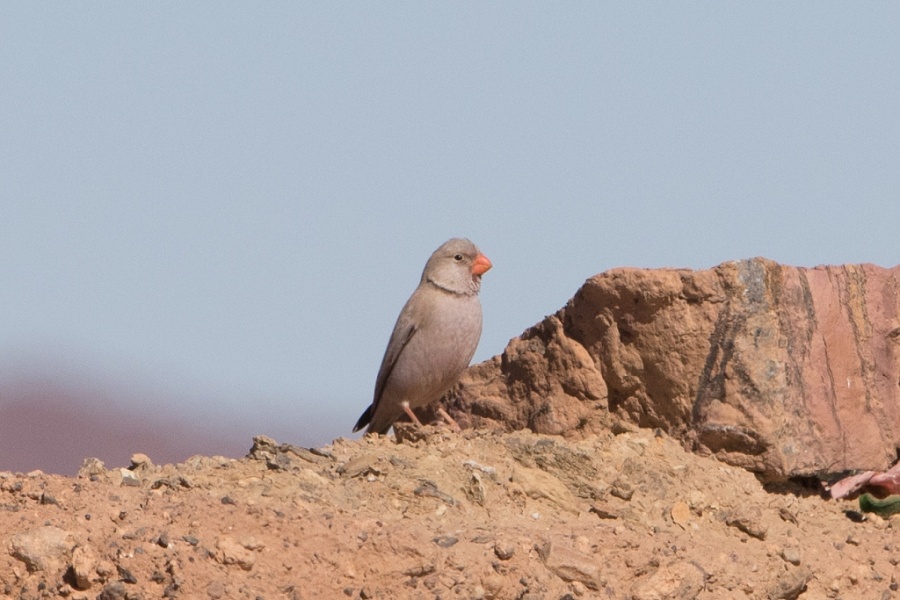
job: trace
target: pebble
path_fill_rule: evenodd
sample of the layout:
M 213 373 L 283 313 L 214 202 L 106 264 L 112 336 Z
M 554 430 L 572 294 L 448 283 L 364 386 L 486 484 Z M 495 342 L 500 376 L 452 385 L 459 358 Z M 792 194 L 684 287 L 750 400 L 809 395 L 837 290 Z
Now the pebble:
M 670 513 L 673 522 L 683 528 L 687 526 L 690 521 L 691 514 L 690 509 L 687 503 L 683 501 L 677 501 L 672 507 Z
M 140 487 L 140 479 L 138 475 L 132 471 L 126 468 L 120 468 L 119 472 L 121 476 L 121 485 L 131 487 Z
M 692 599 L 697 597 L 704 589 L 705 581 L 705 574 L 698 566 L 689 562 L 674 561 L 660 566 L 648 577 L 639 581 L 632 589 L 631 600 L 656 600 L 666 598 Z
M 216 545 L 217 551 L 215 555 L 216 559 L 221 563 L 225 565 L 235 565 L 243 570 L 248 571 L 252 569 L 256 560 L 256 556 L 254 552 L 230 537 L 224 537 L 219 539 Z
M 136 453 L 132 455 L 130 460 L 131 464 L 131 469 L 134 470 L 140 468 L 150 468 L 154 466 L 151 460 L 146 454 L 140 453 Z
M 88 590 L 91 586 L 91 577 L 95 572 L 97 565 L 97 558 L 96 554 L 90 546 L 78 546 L 73 552 L 71 564 L 72 573 L 74 581 L 74 588 L 81 590 Z
M 494 544 L 494 552 L 497 557 L 502 560 L 509 560 L 515 555 L 515 547 L 513 543 L 506 541 L 498 541 Z
M 548 569 L 563 580 L 570 582 L 580 581 L 593 590 L 597 590 L 602 587 L 601 570 L 598 562 L 593 555 L 587 554 L 560 542 L 548 541 L 540 545 L 535 546 L 541 560 Z
M 725 521 L 727 525 L 734 527 L 743 532 L 753 537 L 761 540 L 765 539 L 768 529 L 762 522 L 762 518 L 761 511 L 755 508 L 749 509 L 739 508 L 727 515 Z
M 208 597 L 213 600 L 217 600 L 225 596 L 225 585 L 220 581 L 213 581 L 207 586 L 206 591 Z
M 801 558 L 799 550 L 797 548 L 789 547 L 783 549 L 781 553 L 782 558 L 789 563 L 798 566 L 801 562 Z
M 435 544 L 442 548 L 448 548 L 453 546 L 459 541 L 457 537 L 446 535 L 442 535 L 444 536 L 439 536 L 432 539 Z

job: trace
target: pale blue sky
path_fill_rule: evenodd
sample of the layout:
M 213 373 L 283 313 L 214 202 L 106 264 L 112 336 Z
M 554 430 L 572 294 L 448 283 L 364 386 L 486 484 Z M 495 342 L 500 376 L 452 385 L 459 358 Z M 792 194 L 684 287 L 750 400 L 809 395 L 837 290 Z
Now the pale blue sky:
M 230 424 L 297 444 L 317 445 L 346 434 L 371 399 L 373 383 L 392 324 L 431 251 L 450 236 L 470 236 L 495 263 L 483 283 L 484 332 L 476 361 L 501 352 L 508 340 L 562 306 L 588 276 L 616 266 L 706 268 L 727 260 L 763 256 L 796 266 L 853 262 L 900 264 L 900 35 L 900 5 L 795 2 L 585 3 L 196 3 L 3 3 L 0 14 L 0 384 L 35 375 L 86 382 L 123 403 L 140 396 L 143 411 L 199 415 L 210 429 Z

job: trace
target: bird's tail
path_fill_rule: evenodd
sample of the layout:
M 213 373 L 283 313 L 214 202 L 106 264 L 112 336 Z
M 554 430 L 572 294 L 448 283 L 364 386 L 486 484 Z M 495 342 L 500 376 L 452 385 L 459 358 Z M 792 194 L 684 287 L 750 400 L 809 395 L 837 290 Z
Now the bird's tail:
M 363 413 L 360 417 L 353 429 L 353 432 L 357 432 L 370 423 L 372 418 L 373 412 L 373 405 L 370 405 Z

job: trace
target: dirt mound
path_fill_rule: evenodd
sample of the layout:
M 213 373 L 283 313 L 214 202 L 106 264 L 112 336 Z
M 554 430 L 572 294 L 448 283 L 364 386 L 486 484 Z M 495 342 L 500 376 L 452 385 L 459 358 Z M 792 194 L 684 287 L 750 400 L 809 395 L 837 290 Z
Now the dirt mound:
M 307 598 L 491 598 L 514 599 L 604 598 L 627 599 L 688 598 L 892 598 L 897 588 L 896 520 L 847 518 L 856 503 L 827 501 L 811 490 L 768 491 L 747 471 L 687 452 L 673 439 L 644 430 L 570 440 L 524 432 L 450 432 L 428 428 L 399 442 L 392 438 L 342 439 L 320 449 L 301 449 L 258 437 L 248 458 L 195 457 L 179 465 L 156 466 L 139 454 L 128 469 L 108 469 L 89 459 L 76 479 L 45 474 L 0 474 L 0 596 L 7 598 L 135 599 L 164 598 Z

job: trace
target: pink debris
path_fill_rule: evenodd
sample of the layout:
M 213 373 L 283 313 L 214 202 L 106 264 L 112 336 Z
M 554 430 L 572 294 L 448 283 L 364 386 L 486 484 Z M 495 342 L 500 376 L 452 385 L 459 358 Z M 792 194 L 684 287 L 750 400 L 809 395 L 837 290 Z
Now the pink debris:
M 833 500 L 847 497 L 859 491 L 868 491 L 879 497 L 884 497 L 900 493 L 900 463 L 896 463 L 890 470 L 884 472 L 868 471 L 842 479 L 831 486 L 830 493 Z

